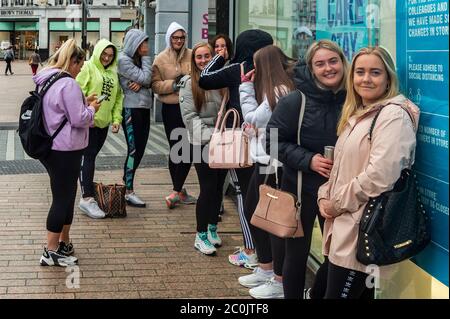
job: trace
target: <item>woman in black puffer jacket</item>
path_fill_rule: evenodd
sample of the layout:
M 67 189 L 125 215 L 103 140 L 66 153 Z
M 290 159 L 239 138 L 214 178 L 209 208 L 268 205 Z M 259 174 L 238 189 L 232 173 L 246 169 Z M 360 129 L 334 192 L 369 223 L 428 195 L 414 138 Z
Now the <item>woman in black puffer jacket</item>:
M 322 40 L 312 44 L 306 55 L 306 61 L 300 61 L 294 71 L 294 81 L 296 88 L 304 94 L 306 99 L 304 116 L 300 132 L 301 146 L 297 144 L 298 122 L 302 97 L 299 91 L 294 92 L 280 99 L 267 126 L 266 140 L 268 149 L 274 149 L 274 145 L 270 143 L 271 129 L 278 129 L 278 154 L 270 154 L 283 163 L 283 170 L 282 189 L 297 195 L 297 172 L 302 171 L 301 220 L 304 232 L 304 237 L 298 238 L 290 238 L 286 240 L 286 252 L 283 270 L 283 284 L 285 299 L 303 299 L 307 259 L 310 249 L 312 232 L 316 215 L 319 219 L 321 230 L 325 221 L 320 215 L 317 203 L 317 193 L 319 186 L 327 181 L 333 162 L 323 157 L 324 146 L 334 146 L 337 139 L 337 125 L 346 94 L 345 87 L 345 81 L 348 64 L 341 49 L 335 43 L 328 40 Z M 316 296 L 320 297 L 325 291 L 315 291 Z M 322 276 L 317 273 L 316 280 L 321 280 Z M 320 285 L 315 285 L 320 290 Z

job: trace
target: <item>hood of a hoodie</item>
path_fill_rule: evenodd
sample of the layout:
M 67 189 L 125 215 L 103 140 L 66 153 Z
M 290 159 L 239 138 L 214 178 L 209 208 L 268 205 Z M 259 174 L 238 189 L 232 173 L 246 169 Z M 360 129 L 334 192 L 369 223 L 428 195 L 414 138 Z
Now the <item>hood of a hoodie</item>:
M 146 40 L 150 37 L 142 31 L 137 29 L 130 29 L 126 34 L 124 41 L 122 53 L 123 53 L 128 56 L 128 57 L 133 58 L 140 45 Z
M 302 91 L 305 95 L 315 99 L 318 101 L 321 101 L 325 102 L 332 101 L 335 99 L 341 100 L 345 100 L 346 90 L 341 90 L 335 94 L 332 90 L 327 89 L 323 89 L 317 86 L 316 81 L 309 68 L 304 60 L 300 60 L 297 64 L 294 69 L 294 81 L 296 88 Z
M 114 44 L 109 41 L 105 39 L 101 39 L 95 46 L 94 49 L 93 54 L 91 58 L 95 66 L 100 69 L 104 69 L 104 67 L 101 62 L 100 60 L 102 52 L 108 47 L 112 47 L 114 51 L 114 58 L 107 68 L 116 67 L 117 65 L 118 55 L 118 51 Z
M 171 43 L 170 38 L 172 35 L 174 33 L 179 30 L 181 30 L 185 32 L 187 35 L 185 28 L 176 22 L 172 22 L 169 26 L 165 36 L 166 46 L 167 48 L 171 48 Z M 184 45 L 183 49 L 185 47 L 185 43 Z M 185 42 L 186 44 L 186 41 Z
M 260 30 L 253 29 L 251 30 L 247 30 L 240 33 L 236 40 L 235 50 L 235 54 L 233 59 L 230 63 L 241 63 L 245 61 L 246 63 L 245 65 L 246 71 L 253 69 L 253 56 L 256 51 L 264 47 L 269 45 L 273 45 L 273 40 L 272 36 L 268 33 L 264 31 Z
M 42 70 L 32 78 L 36 85 L 42 86 L 48 79 L 56 73 L 58 73 L 62 70 L 59 69 L 53 68 L 47 68 L 49 69 L 44 69 Z

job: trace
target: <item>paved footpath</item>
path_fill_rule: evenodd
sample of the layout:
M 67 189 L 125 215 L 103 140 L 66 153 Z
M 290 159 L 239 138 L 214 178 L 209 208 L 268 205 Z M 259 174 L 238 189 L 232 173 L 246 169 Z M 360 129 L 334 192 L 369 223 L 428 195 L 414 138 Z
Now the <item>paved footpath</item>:
M 124 219 L 113 219 L 93 220 L 82 214 L 76 206 L 72 232 L 72 238 L 79 261 L 80 288 L 68 289 L 65 282 L 69 275 L 64 268 L 39 266 L 38 262 L 45 242 L 45 222 L 51 199 L 47 174 L 11 175 L 0 176 L 0 278 L 0 299 L 5 298 L 248 298 L 248 290 L 238 284 L 237 279 L 240 275 L 251 273 L 246 269 L 228 264 L 227 257 L 242 242 L 239 221 L 234 204 L 229 198 L 225 200 L 225 213 L 218 229 L 224 242 L 216 257 L 204 256 L 193 248 L 195 229 L 195 206 L 184 206 L 171 210 L 166 208 L 163 198 L 170 190 L 168 169 L 143 169 L 138 172 L 136 190 L 148 204 L 147 209 L 128 208 L 128 216 Z M 96 180 L 110 183 L 119 182 L 121 171 L 105 171 L 96 174 Z M 193 169 L 187 181 L 187 187 L 194 195 L 198 195 L 198 183 Z

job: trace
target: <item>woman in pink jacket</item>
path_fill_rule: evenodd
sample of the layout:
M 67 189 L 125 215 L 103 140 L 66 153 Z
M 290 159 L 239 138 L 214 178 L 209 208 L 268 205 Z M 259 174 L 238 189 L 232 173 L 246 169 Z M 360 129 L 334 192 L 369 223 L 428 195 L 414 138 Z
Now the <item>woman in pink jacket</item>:
M 402 170 L 413 165 L 416 142 L 416 133 L 419 115 L 419 109 L 407 99 L 399 93 L 398 81 L 393 60 L 388 51 L 380 47 L 362 48 L 354 57 L 347 83 L 347 94 L 338 128 L 339 137 L 335 147 L 334 162 L 329 181 L 320 187 L 318 193 L 318 201 L 321 214 L 325 219 L 323 242 L 323 254 L 328 257 L 328 264 L 323 265 L 328 268 L 327 290 L 326 288 L 325 299 L 352 298 L 361 298 L 367 291 L 366 280 L 371 271 L 356 260 L 356 245 L 358 236 L 359 222 L 365 207 L 371 197 L 378 197 L 381 193 L 391 190 L 400 176 Z M 367 139 L 374 116 L 380 111 L 373 130 L 372 140 Z

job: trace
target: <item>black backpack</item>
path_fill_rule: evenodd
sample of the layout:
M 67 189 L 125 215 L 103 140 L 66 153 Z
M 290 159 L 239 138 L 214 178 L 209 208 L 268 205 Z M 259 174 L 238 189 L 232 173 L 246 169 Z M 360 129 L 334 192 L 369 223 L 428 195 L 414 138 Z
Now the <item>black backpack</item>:
M 51 86 L 60 79 L 71 76 L 64 72 L 62 73 L 58 73 L 52 76 L 46 82 L 40 92 L 38 92 L 38 86 L 36 90 L 30 92 L 30 96 L 23 101 L 20 112 L 18 133 L 24 150 L 31 158 L 38 159 L 42 159 L 46 157 L 50 151 L 52 146 L 53 140 L 56 137 L 67 122 L 67 118 L 64 120 L 51 137 L 46 130 L 44 125 L 43 104 L 43 97 Z

